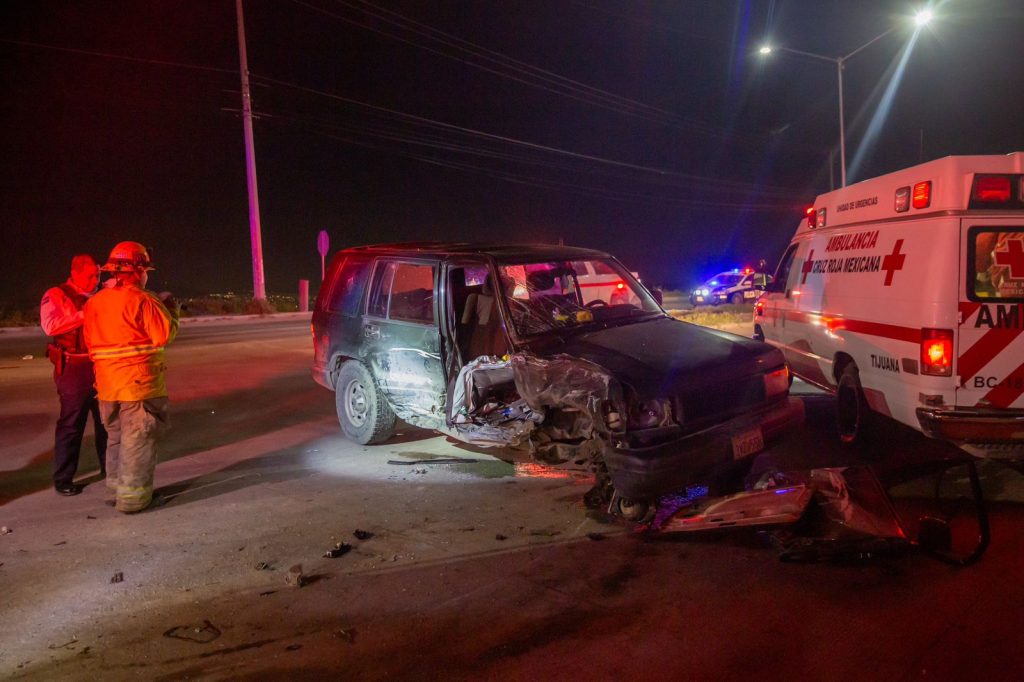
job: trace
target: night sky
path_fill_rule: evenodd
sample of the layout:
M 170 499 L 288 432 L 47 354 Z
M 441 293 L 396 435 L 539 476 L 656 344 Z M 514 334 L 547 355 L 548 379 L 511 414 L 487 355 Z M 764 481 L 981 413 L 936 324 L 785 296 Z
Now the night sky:
M 854 181 L 950 154 L 1005 153 L 1024 149 L 1024 2 L 1009 0 L 937 2 L 934 22 L 917 36 L 888 109 L 879 105 L 914 31 L 909 19 L 916 5 L 883 0 L 719 0 L 660 2 L 629 0 L 399 1 L 387 0 L 245 0 L 267 287 L 268 293 L 294 293 L 301 277 L 319 283 L 318 231 L 328 230 L 333 247 L 419 239 L 558 242 L 608 250 L 652 283 L 684 287 L 722 268 L 777 260 L 805 206 L 829 186 L 829 152 L 835 151 L 835 182 L 839 176 L 835 65 L 778 52 L 765 61 L 755 53 L 765 38 L 776 44 L 839 58 L 902 21 L 901 27 L 849 61 L 845 77 L 849 181 Z M 30 304 L 66 275 L 70 256 L 83 250 L 103 259 L 115 242 L 129 238 L 153 246 L 158 267 L 150 287 L 187 295 L 252 289 L 234 0 L 5 1 L 0 7 L 0 229 L 3 245 L 0 303 Z M 880 111 L 877 135 L 865 140 L 872 118 Z

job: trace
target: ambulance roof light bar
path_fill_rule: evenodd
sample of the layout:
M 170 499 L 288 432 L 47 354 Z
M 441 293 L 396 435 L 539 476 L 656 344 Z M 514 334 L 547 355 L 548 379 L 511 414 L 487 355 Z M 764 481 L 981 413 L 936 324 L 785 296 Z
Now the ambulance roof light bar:
M 973 180 L 968 208 L 977 209 L 1014 208 L 1019 209 L 1024 207 L 1024 175 L 1012 174 L 976 174 Z

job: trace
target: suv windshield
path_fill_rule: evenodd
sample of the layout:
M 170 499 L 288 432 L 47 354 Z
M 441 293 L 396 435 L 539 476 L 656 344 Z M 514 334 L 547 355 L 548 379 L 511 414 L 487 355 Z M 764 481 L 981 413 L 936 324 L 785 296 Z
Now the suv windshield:
M 583 327 L 646 317 L 653 313 L 662 314 L 661 309 L 646 290 L 639 286 L 632 276 L 614 261 L 608 260 L 586 261 L 550 261 L 500 265 L 498 271 L 501 281 L 501 291 L 518 336 L 530 336 L 556 330 Z M 591 276 L 581 266 L 589 262 L 592 266 L 589 271 L 606 274 Z

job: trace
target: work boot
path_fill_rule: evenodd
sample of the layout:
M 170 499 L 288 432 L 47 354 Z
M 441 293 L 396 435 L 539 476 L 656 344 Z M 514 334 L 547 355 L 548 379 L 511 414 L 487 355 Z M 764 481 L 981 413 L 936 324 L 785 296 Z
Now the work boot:
M 163 506 L 167 501 L 160 492 L 153 493 L 153 495 L 149 503 L 143 508 L 135 510 L 118 510 L 126 514 L 135 514 Z
M 72 496 L 80 494 L 83 490 L 83 486 L 73 483 L 67 483 L 63 484 L 55 484 L 55 490 L 57 494 L 64 496 Z

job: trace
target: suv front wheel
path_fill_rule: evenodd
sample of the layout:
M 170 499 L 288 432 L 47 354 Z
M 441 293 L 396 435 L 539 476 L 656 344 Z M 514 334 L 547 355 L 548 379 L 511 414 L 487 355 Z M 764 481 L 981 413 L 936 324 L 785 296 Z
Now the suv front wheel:
M 348 361 L 342 367 L 335 387 L 337 416 L 341 427 L 347 437 L 357 443 L 364 445 L 384 442 L 393 435 L 396 421 L 395 415 L 370 373 L 363 364 L 357 361 Z

